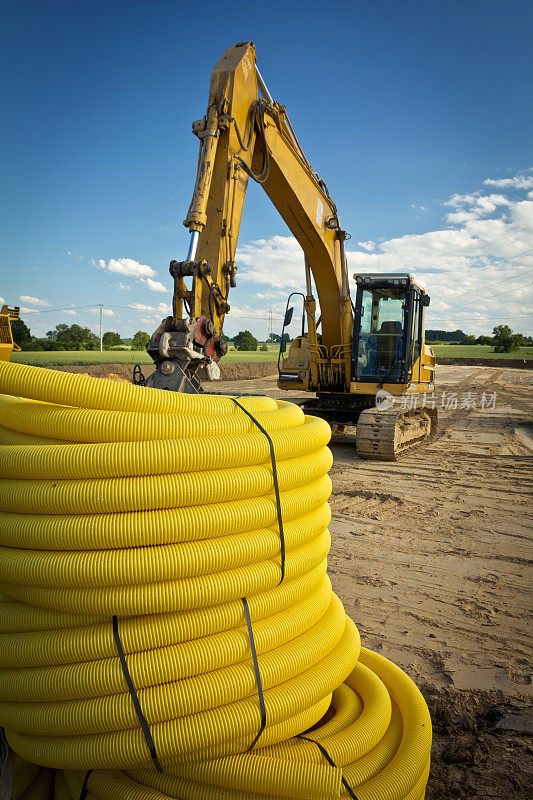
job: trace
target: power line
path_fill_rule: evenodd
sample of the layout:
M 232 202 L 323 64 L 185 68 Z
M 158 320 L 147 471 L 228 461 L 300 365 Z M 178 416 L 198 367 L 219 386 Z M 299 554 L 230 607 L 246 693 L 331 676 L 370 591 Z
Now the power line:
M 57 312 L 74 310 L 85 309 L 98 308 L 100 304 L 93 304 L 95 305 L 72 306 L 67 307 L 63 308 L 47 309 L 43 310 L 39 309 L 37 313 L 53 313 Z M 104 307 L 109 307 L 108 305 Z
M 525 270 L 513 276 L 509 276 L 499 281 L 487 285 L 482 288 L 484 289 L 489 288 L 492 286 L 498 285 L 504 282 L 506 282 L 523 275 L 528 273 L 533 272 L 533 268 L 531 269 Z M 475 289 L 456 295 L 455 295 L 450 299 L 454 300 L 460 297 L 466 296 L 470 294 L 476 293 L 479 289 Z M 441 303 L 447 301 L 441 300 Z M 521 288 L 520 286 L 516 288 Z
M 159 311 L 159 309 L 152 307 L 139 309 L 129 305 L 106 304 L 96 303 L 95 304 L 74 306 L 74 305 L 62 308 L 58 308 L 39 310 L 40 313 L 48 313 L 73 310 L 84 309 L 109 308 L 107 309 L 117 308 L 126 309 L 132 311 Z
M 450 318 L 458 319 L 462 322 L 472 322 L 484 320 L 508 318 L 505 314 L 500 313 L 495 315 L 483 315 L 476 317 L 472 317 L 466 318 L 462 317 L 458 317 L 458 314 L 454 314 L 449 317 L 432 317 L 428 322 L 445 321 Z M 507 316 L 513 320 L 516 319 L 533 318 L 533 314 L 525 315 L 518 315 L 510 314 Z
M 462 273 L 462 277 L 466 274 L 478 274 L 483 271 L 500 265 L 506 263 L 526 254 L 533 252 L 533 248 L 529 248 L 506 258 L 500 260 L 481 268 L 471 269 Z M 443 288 L 446 284 L 434 284 L 431 290 L 438 288 Z M 381 253 L 379 255 L 378 271 L 380 271 Z M 507 237 L 499 237 L 501 238 L 494 241 L 499 241 Z M 359 253 L 362 251 L 349 251 L 355 253 Z
M 533 284 L 525 284 L 527 285 L 522 285 L 514 288 L 505 292 L 499 292 L 497 296 L 499 297 L 513 292 L 518 291 L 526 286 L 530 286 Z M 495 296 L 494 294 L 490 296 L 483 298 L 477 298 L 477 302 L 483 302 L 487 300 L 492 300 Z M 453 306 L 448 309 L 437 309 L 438 312 L 442 312 L 449 311 L 453 310 L 457 308 L 462 308 L 459 306 Z M 527 272 L 533 271 L 532 269 Z
M 498 266 L 502 264 L 507 263 L 519 257 L 533 252 L 533 248 L 529 248 L 504 259 L 500 260 L 484 267 L 477 269 L 472 269 L 463 272 L 461 276 L 462 278 L 466 275 L 476 275 L 484 271 Z M 509 276 L 501 280 L 484 287 L 484 289 L 513 279 L 529 272 L 533 271 L 533 270 L 526 270 L 513 276 Z M 464 296 L 475 293 L 477 290 L 473 289 L 466 292 L 455 294 L 450 298 L 452 301 Z M 437 284 L 439 283 L 431 285 L 431 290 L 432 292 L 440 288 L 444 288 L 446 284 Z M 439 300 L 438 302 L 447 302 L 445 301 Z
M 500 260 L 494 263 L 478 269 L 471 269 L 467 271 L 462 273 L 461 277 L 470 274 L 476 275 L 483 271 L 500 265 L 508 262 L 528 253 L 533 252 L 533 247 L 505 259 Z M 437 284 L 432 286 L 432 290 L 438 288 L 443 288 L 446 284 Z

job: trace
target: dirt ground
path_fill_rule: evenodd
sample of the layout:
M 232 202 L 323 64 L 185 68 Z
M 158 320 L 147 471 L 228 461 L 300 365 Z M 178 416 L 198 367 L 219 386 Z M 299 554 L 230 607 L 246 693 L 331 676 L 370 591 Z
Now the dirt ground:
M 224 362 L 220 363 L 221 381 L 240 381 L 270 376 L 277 372 L 277 362 L 255 362 Z M 78 365 L 50 366 L 45 368 L 74 373 L 80 373 L 102 378 L 112 378 L 131 382 L 133 378 L 134 364 L 108 363 L 110 364 L 86 365 Z M 154 372 L 155 366 L 142 364 L 141 369 L 143 377 L 147 378 Z M 221 385 L 217 382 L 215 386 Z
M 524 370 L 483 367 L 441 366 L 438 372 L 437 405 L 455 394 L 458 408 L 440 412 L 440 428 L 437 440 L 396 463 L 362 461 L 356 456 L 353 434 L 333 439 L 332 550 L 328 567 L 335 590 L 360 630 L 364 644 L 399 663 L 420 686 L 430 706 L 434 727 L 433 763 L 426 800 L 462 800 L 467 798 L 519 800 L 531 797 L 533 734 L 531 711 L 532 522 L 533 444 L 533 372 Z M 216 384 L 216 391 L 267 394 L 289 399 L 288 394 L 277 390 L 273 377 L 256 380 Z M 479 409 L 484 392 L 486 409 Z

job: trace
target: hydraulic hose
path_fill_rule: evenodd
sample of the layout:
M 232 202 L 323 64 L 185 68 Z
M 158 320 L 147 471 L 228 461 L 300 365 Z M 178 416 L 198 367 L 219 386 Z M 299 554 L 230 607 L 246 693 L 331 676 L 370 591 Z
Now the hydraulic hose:
M 0 724 L 19 760 L 16 798 L 164 800 L 170 798 L 314 800 L 355 796 L 361 800 L 417 800 L 424 797 L 432 729 L 425 702 L 408 677 L 386 659 L 361 648 L 357 630 L 333 592 L 325 569 L 329 547 L 330 427 L 292 404 L 263 397 L 240 397 L 238 406 L 229 396 L 183 394 L 0 362 L 0 591 L 5 595 L 0 620 Z M 25 794 L 32 785 L 45 794 Z

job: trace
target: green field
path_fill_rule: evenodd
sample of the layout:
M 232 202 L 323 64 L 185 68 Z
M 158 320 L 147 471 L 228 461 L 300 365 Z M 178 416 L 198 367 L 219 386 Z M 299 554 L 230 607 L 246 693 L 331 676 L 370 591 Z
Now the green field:
M 11 361 L 39 366 L 90 365 L 111 363 L 130 364 L 151 364 L 152 360 L 145 351 L 118 350 L 101 352 L 97 351 L 52 351 L 48 352 L 34 351 L 13 353 Z M 472 358 L 484 358 L 488 360 L 498 358 L 525 359 L 529 360 L 533 359 L 533 347 L 523 347 L 518 351 L 507 354 L 493 353 L 491 346 L 473 345 L 438 345 L 433 348 L 437 357 Z M 278 346 L 270 346 L 268 352 L 259 350 L 251 352 L 244 352 L 231 349 L 224 358 L 224 362 L 238 362 L 277 361 Z
M 522 347 L 517 351 L 510 353 L 494 353 L 492 346 L 476 345 L 437 345 L 433 347 L 436 357 L 467 358 L 479 358 L 492 359 L 496 358 L 515 359 L 533 359 L 533 346 Z

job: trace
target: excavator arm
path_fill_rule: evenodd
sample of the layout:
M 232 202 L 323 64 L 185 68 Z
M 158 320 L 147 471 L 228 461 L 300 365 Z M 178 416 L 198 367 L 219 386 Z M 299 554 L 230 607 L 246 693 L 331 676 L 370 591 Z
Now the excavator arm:
M 197 391 L 202 377 L 217 377 L 217 363 L 227 350 L 221 336 L 231 287 L 236 283 L 236 250 L 249 178 L 259 182 L 303 249 L 307 288 L 305 304 L 308 324 L 309 364 L 306 388 L 317 390 L 327 385 L 344 391 L 350 382 L 351 308 L 344 243 L 346 235 L 340 226 L 336 207 L 324 183 L 312 169 L 296 137 L 284 106 L 273 101 L 256 66 L 256 56 L 254 44 L 248 41 L 227 49 L 212 72 L 206 117 L 192 124 L 200 143 L 197 176 L 192 200 L 184 224 L 190 231 L 189 249 L 185 261 L 171 261 L 170 272 L 174 280 L 173 315 L 164 320 L 152 337 L 148 351 L 158 366 L 150 381 L 151 385 L 181 391 Z M 319 297 L 322 328 L 320 340 L 317 336 L 311 275 Z

